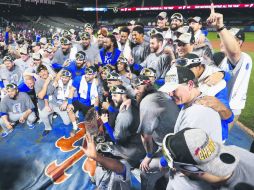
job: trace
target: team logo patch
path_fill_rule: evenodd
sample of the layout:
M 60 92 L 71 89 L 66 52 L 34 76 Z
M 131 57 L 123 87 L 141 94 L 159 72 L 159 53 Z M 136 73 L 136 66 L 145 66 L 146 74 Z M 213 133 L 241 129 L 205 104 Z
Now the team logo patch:
M 194 153 L 196 157 L 197 156 L 200 160 L 204 160 L 207 159 L 214 153 L 216 148 L 215 144 L 212 140 L 212 139 L 207 136 L 207 140 L 206 141 L 202 146 L 197 148 Z

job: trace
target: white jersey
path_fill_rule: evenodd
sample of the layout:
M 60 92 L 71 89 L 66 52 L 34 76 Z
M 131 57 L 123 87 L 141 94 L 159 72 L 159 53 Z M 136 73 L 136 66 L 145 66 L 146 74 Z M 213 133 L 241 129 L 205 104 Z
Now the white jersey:
M 221 69 L 231 74 L 231 78 L 229 82 L 228 81 L 229 99 L 230 107 L 233 111 L 235 115 L 240 115 L 242 109 L 244 109 L 247 96 L 247 93 L 250 76 L 252 68 L 252 61 L 251 57 L 247 54 L 243 52 L 241 54 L 240 60 L 236 63 L 234 69 L 227 58 L 228 57 L 225 57 L 219 66 Z

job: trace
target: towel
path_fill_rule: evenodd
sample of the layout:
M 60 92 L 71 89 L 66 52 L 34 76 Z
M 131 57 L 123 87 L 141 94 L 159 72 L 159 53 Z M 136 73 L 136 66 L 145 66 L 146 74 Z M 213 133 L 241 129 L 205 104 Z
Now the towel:
M 82 78 L 80 83 L 79 94 L 80 92 L 80 97 L 84 99 L 87 99 L 88 86 L 87 82 L 84 75 L 83 77 L 82 75 Z M 91 105 L 94 105 L 95 101 L 98 96 L 97 84 L 96 79 L 93 79 L 91 87 L 90 94 Z
M 67 85 L 67 87 L 64 91 L 64 85 L 61 79 L 60 81 L 59 79 L 58 84 L 58 89 L 57 96 L 57 100 L 66 100 L 68 98 L 69 94 L 70 87 L 72 86 L 72 80 L 69 81 Z

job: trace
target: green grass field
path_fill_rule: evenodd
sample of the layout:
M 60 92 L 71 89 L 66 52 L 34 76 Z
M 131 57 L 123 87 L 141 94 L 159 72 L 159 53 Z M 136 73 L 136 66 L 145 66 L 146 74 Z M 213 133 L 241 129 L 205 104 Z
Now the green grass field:
M 242 113 L 239 119 L 243 124 L 254 131 L 254 92 L 254 66 L 252 66 L 252 71 L 249 83 L 249 86 L 248 90 L 247 99 L 246 103 L 245 108 Z M 249 32 L 251 33 L 246 33 L 245 36 L 246 42 L 253 42 L 253 52 L 245 52 L 247 53 L 251 56 L 253 61 L 254 61 L 254 32 Z M 216 32 L 209 32 L 208 38 L 212 41 L 214 40 L 218 40 Z M 215 50 L 216 52 L 216 49 Z

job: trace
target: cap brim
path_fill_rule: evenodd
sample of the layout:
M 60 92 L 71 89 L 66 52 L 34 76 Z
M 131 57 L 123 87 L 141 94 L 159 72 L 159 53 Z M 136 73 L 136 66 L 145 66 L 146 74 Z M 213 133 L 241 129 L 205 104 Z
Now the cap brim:
M 181 42 L 185 44 L 190 44 L 190 42 L 178 39 L 176 39 L 175 42 Z
M 217 143 L 216 142 L 216 146 L 220 149 L 218 155 L 212 160 L 204 164 L 198 165 L 199 168 L 208 173 L 218 176 L 224 177 L 232 174 L 237 165 L 239 161 L 239 158 L 238 158 L 236 153 L 232 150 L 232 147 L 225 146 L 221 144 Z M 229 162 L 229 158 L 229 157 L 233 158 L 235 160 L 232 162 Z M 228 163 L 224 162 L 227 161 L 230 163 Z M 222 160 L 223 158 L 224 160 L 224 161 Z
M 178 84 L 169 84 L 165 83 L 160 89 L 159 87 L 159 91 L 167 93 L 174 91 L 176 89 L 178 89 L 176 88 L 180 85 Z

